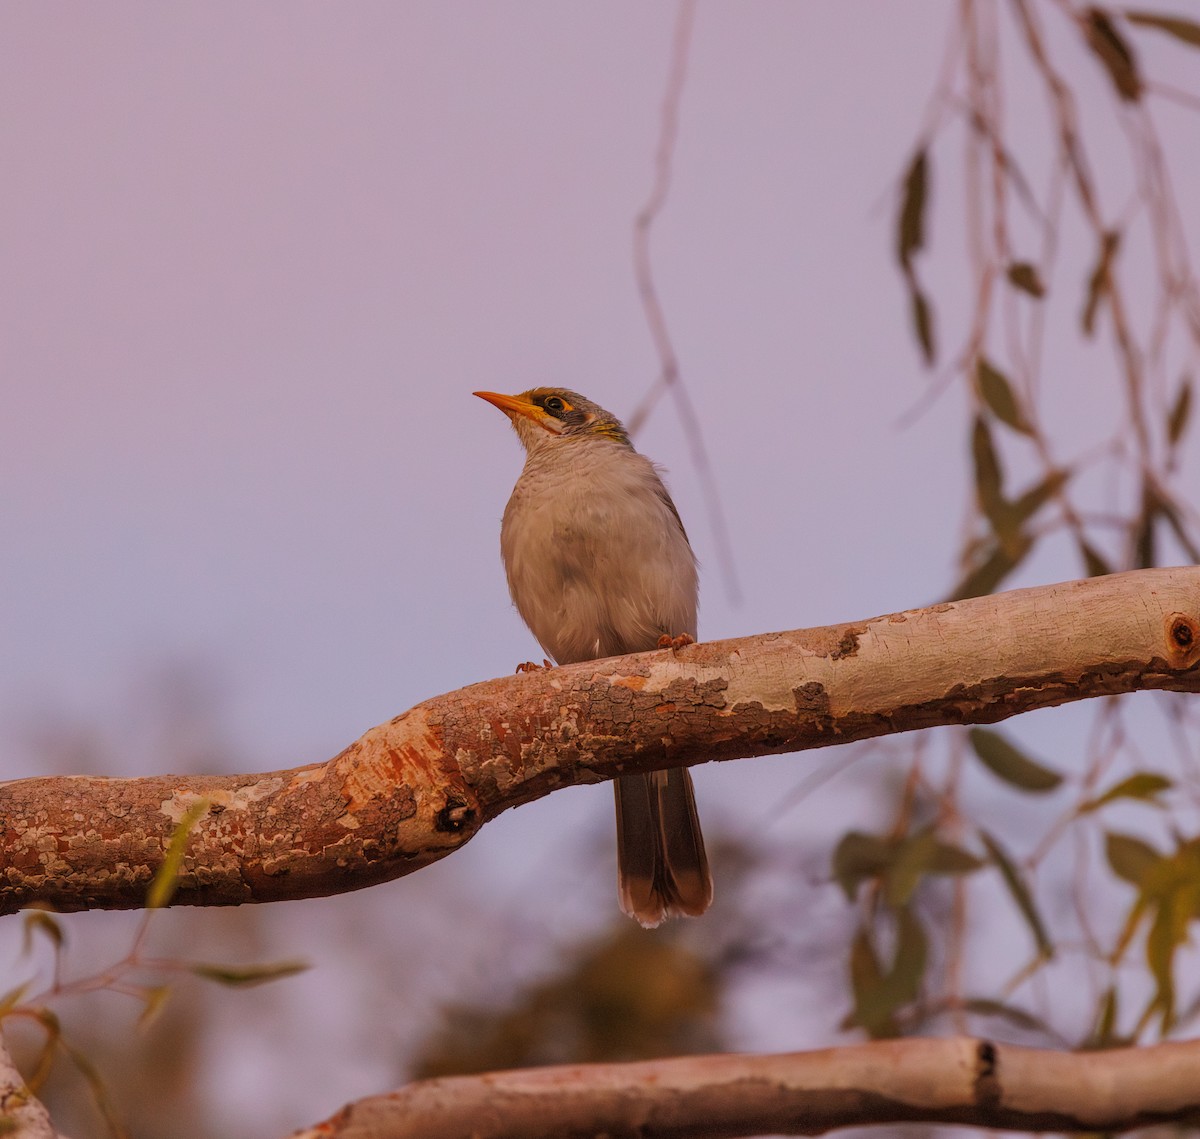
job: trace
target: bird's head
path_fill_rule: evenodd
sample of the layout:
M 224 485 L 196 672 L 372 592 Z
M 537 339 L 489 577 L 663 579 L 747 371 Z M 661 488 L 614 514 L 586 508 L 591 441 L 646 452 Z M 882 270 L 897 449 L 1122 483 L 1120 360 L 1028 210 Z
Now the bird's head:
M 474 392 L 477 396 L 492 404 L 508 416 L 527 451 L 531 452 L 553 442 L 581 438 L 607 438 L 631 447 L 629 435 L 618 419 L 598 405 L 577 393 L 564 389 L 542 387 L 529 390 L 518 395 L 507 395 L 490 392 Z

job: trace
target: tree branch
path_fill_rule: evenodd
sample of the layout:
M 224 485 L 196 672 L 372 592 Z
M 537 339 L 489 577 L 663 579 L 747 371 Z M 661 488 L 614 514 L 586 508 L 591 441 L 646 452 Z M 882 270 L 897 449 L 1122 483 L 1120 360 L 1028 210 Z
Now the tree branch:
M 45 1107 L 33 1094 L 14 1064 L 2 1037 L 0 1037 L 0 1135 L 14 1134 L 23 1139 L 64 1139 L 54 1128 Z
M 215 905 L 293 899 L 349 891 L 407 874 L 456 850 L 493 816 L 564 786 L 610 779 L 620 773 L 814 748 L 938 725 L 995 722 L 1024 711 L 1091 697 L 1149 689 L 1200 692 L 1200 567 L 1146 570 L 971 599 L 836 626 L 771 634 L 584 663 L 481 683 L 424 702 L 368 733 L 327 763 L 259 775 L 206 775 L 113 779 L 80 776 L 33 778 L 0 784 L 0 914 L 39 902 L 64 910 L 140 907 L 179 820 L 201 799 L 207 803 L 189 838 L 174 904 Z
M 388 1095 L 364 1098 L 313 1129 L 296 1133 L 291 1139 L 448 1139 L 470 1134 L 475 1139 L 536 1139 L 567 1135 L 685 1139 L 727 1139 L 764 1134 L 812 1135 L 837 1127 L 906 1122 L 944 1123 L 1025 1131 L 1113 1132 L 1159 1123 L 1200 1124 L 1200 1041 L 1077 1054 L 1034 1049 L 964 1038 L 894 1040 L 812 1052 L 761 1056 L 719 1055 L 636 1063 L 565 1066 L 426 1080 Z

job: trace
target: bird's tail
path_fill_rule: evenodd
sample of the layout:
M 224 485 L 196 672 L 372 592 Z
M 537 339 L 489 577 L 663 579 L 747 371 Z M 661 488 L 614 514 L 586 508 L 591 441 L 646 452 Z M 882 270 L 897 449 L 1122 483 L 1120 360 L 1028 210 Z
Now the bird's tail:
M 670 915 L 698 916 L 707 909 L 713 897 L 713 886 L 707 860 L 689 772 L 684 768 L 620 776 L 614 783 L 616 803 L 619 901 L 623 911 L 647 928 L 656 926 Z

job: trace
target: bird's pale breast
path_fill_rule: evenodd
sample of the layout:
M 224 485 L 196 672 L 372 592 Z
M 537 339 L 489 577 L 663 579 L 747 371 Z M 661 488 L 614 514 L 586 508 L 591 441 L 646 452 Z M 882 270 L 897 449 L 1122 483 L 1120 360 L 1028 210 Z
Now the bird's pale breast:
M 654 648 L 662 635 L 696 634 L 697 576 L 694 558 L 681 525 L 653 463 L 622 444 L 594 439 L 565 440 L 530 456 L 505 511 L 501 535 L 502 552 L 513 602 L 547 654 L 562 664 Z

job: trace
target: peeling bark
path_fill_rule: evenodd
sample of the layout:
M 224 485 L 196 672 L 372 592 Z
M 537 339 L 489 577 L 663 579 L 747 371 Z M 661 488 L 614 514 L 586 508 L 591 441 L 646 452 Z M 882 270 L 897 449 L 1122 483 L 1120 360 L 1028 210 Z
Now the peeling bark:
M 820 747 L 937 725 L 992 723 L 1024 711 L 1091 697 L 1149 689 L 1200 692 L 1200 567 L 1133 572 L 943 604 L 838 626 L 770 634 L 583 663 L 479 683 L 425 702 L 375 729 L 326 763 L 266 774 L 135 778 L 47 777 L 0 783 L 0 914 L 39 902 L 63 910 L 140 907 L 179 819 L 199 799 L 208 805 L 191 833 L 173 904 L 216 905 L 303 898 L 348 891 L 407 874 L 456 850 L 496 814 L 567 785 L 600 781 L 627 772 Z
M 12 1060 L 2 1038 L 0 1038 L 0 1134 L 13 1134 L 22 1139 L 66 1139 L 54 1129 L 45 1107 L 31 1092 Z
M 1115 1132 L 1156 1124 L 1200 1125 L 1200 1042 L 1170 1043 L 1150 1047 L 1075 1054 L 1017 1047 L 973 1038 L 928 1039 L 914 1038 L 802 1053 L 761 1056 L 719 1055 L 636 1063 L 565 1066 L 421 1081 L 391 1094 L 358 1100 L 315 1128 L 296 1133 L 291 1139 L 549 1139 L 569 1135 L 603 1135 L 613 1139 L 728 1139 L 765 1134 L 810 1135 L 840 1127 L 909 1122 L 941 1123 L 1032 1132 Z

